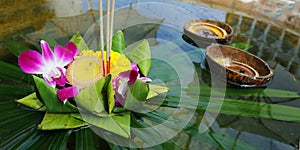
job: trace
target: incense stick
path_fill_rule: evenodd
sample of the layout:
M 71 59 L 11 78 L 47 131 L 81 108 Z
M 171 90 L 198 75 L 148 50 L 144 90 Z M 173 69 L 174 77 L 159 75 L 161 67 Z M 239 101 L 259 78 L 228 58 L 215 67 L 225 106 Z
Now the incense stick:
M 105 62 L 104 59 L 104 39 L 103 30 L 104 32 L 103 25 L 103 6 L 102 8 L 103 3 L 102 0 L 98 0 L 100 1 L 99 4 L 99 19 L 100 23 L 99 21 L 100 25 L 100 48 L 101 52 L 102 66 L 103 76 L 105 75 L 106 71 L 105 63 L 103 62 Z
M 110 22 L 111 20 L 110 27 L 110 33 L 111 39 L 109 45 L 110 43 L 110 47 L 108 55 L 108 67 L 110 72 L 110 64 L 111 66 L 110 62 L 111 58 L 110 57 L 110 51 L 112 48 L 112 42 L 113 32 L 114 18 L 114 14 L 115 4 L 115 0 L 112 0 L 112 4 L 111 5 L 112 7 L 110 15 L 111 15 L 110 20 L 111 18 Z
M 107 16 L 106 31 L 106 74 L 108 74 L 110 72 L 109 67 L 109 53 L 111 48 L 110 47 L 110 27 L 111 29 L 110 24 L 110 0 L 105 1 L 107 2 Z

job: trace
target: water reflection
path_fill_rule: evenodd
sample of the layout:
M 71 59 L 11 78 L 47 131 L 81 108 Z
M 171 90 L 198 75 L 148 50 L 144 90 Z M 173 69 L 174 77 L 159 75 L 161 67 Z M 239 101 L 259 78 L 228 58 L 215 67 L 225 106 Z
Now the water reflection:
M 252 18 L 228 13 L 226 21 L 234 27 L 235 33 L 236 35 L 233 42 L 245 42 L 253 45 L 254 47 L 249 51 L 252 53 L 260 57 L 271 64 L 274 64 L 272 69 L 275 69 L 277 63 L 285 67 L 287 71 L 295 75 L 295 77 L 298 81 L 300 78 L 300 61 L 299 57 L 300 45 L 300 39 L 298 34 L 291 32 L 285 27 L 280 27 L 269 24 Z

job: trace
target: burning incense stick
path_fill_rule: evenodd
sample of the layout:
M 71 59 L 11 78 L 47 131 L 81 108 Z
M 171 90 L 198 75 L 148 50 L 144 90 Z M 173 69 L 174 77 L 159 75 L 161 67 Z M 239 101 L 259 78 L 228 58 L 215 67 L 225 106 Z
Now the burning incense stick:
M 111 66 L 110 62 L 111 58 L 110 60 L 110 51 L 112 48 L 112 39 L 113 33 L 114 17 L 115 1 L 116 0 L 112 0 L 111 8 L 110 19 L 111 23 L 110 21 L 110 31 L 109 36 L 110 34 L 111 39 L 109 43 L 109 50 L 107 54 L 108 54 L 108 64 L 107 62 L 108 66 L 108 73 L 110 73 L 110 66 L 111 68 L 110 64 Z
M 100 0 L 99 5 L 99 11 L 100 27 L 100 48 L 102 53 L 101 54 L 102 66 L 103 76 L 105 76 L 106 70 L 105 71 L 106 66 L 105 68 L 104 53 L 104 39 L 103 35 L 104 37 L 103 33 L 104 29 L 103 28 L 103 6 L 102 8 L 103 3 L 102 0 Z
M 108 0 L 106 1 L 107 5 L 107 15 L 106 30 L 106 66 L 107 64 L 106 69 L 106 73 L 107 75 L 110 71 L 109 70 L 109 63 L 110 65 L 109 58 L 110 53 L 109 55 L 109 53 L 111 48 L 110 47 L 110 27 L 111 29 L 110 24 L 110 1 L 112 0 Z
M 102 55 L 102 65 L 103 75 L 109 74 L 110 72 L 110 52 L 112 48 L 112 39 L 114 19 L 115 0 L 108 0 L 106 1 L 107 5 L 107 11 L 106 33 L 106 59 L 104 56 L 104 38 L 103 31 L 104 33 L 103 24 L 103 11 L 102 4 L 103 6 L 102 0 L 100 0 L 99 4 L 100 24 L 100 40 Z M 105 63 L 106 61 L 106 65 Z

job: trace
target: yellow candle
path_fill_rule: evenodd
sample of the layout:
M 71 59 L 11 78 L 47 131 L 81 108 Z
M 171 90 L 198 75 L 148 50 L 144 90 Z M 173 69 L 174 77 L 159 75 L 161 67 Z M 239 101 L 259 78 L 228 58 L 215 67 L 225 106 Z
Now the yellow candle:
M 94 56 L 81 56 L 80 58 L 73 60 L 75 61 L 71 63 L 67 70 L 67 78 L 69 82 L 73 85 L 80 86 L 78 87 L 84 88 L 92 84 L 96 81 L 103 77 L 102 66 L 102 62 L 100 62 L 99 58 L 98 58 Z

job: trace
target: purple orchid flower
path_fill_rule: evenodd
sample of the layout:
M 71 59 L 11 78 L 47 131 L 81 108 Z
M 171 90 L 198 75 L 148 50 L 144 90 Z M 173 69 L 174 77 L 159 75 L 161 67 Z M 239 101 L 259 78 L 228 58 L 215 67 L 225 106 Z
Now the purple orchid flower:
M 128 85 L 130 85 L 134 83 L 137 79 L 143 81 L 143 82 L 147 82 L 151 81 L 151 79 L 144 77 L 140 77 L 139 68 L 138 68 L 136 63 L 134 62 L 131 63 L 132 70 L 127 71 L 120 73 L 118 77 L 117 77 L 112 80 L 113 84 L 113 88 L 115 92 L 114 99 L 115 99 L 115 103 L 117 107 L 121 107 L 124 105 L 129 87 Z
M 67 43 L 68 44 L 64 47 L 60 46 L 55 46 L 54 49 L 54 53 L 51 49 L 49 45 L 46 41 L 41 40 L 42 55 L 36 51 L 34 50 L 27 50 L 21 53 L 18 58 L 18 62 L 20 67 L 25 73 L 32 74 L 42 74 L 44 79 L 51 87 L 55 88 L 56 85 L 63 87 L 66 84 L 67 80 L 65 75 L 66 71 L 65 66 L 66 66 L 73 61 L 75 56 L 78 54 L 78 50 L 75 44 L 71 42 Z
M 68 98 L 72 98 L 76 97 L 80 90 L 81 89 L 77 86 L 73 86 L 65 88 L 64 88 L 57 91 L 57 93 L 59 100 L 63 102 L 64 104 L 66 103 Z

